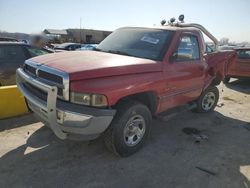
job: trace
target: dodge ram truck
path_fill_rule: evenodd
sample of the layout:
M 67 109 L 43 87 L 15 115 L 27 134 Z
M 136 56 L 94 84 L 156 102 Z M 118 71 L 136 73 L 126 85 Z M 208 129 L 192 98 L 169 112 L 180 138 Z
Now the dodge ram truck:
M 194 105 L 197 112 L 211 112 L 215 107 L 219 97 L 219 92 L 216 86 L 224 79 L 224 65 L 233 52 L 206 51 L 203 34 L 214 40 L 216 50 L 219 42 L 200 24 L 189 24 L 171 19 L 168 25 L 164 23 L 160 26 L 148 28 L 144 27 L 125 27 L 116 30 L 97 46 L 94 51 L 79 51 L 50 54 L 26 60 L 23 66 L 17 69 L 17 85 L 25 97 L 29 108 L 47 125 L 52 129 L 56 136 L 62 139 L 74 139 L 79 137 L 90 140 L 102 135 L 107 148 L 122 157 L 129 156 L 137 151 L 143 146 L 150 131 L 152 117 L 173 108 L 187 104 Z

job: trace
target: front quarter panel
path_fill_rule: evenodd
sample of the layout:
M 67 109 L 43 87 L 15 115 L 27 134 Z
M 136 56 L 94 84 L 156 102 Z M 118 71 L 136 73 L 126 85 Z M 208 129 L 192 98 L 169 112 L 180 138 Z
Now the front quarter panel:
M 156 93 L 157 96 L 161 95 L 164 91 L 163 87 L 164 83 L 162 72 L 153 72 L 155 73 L 138 74 L 118 76 L 107 77 L 95 79 L 83 80 L 75 81 L 70 84 L 70 90 L 75 92 L 90 93 L 104 94 L 108 98 L 109 106 L 115 105 L 118 101 L 124 97 L 138 93 L 149 91 Z

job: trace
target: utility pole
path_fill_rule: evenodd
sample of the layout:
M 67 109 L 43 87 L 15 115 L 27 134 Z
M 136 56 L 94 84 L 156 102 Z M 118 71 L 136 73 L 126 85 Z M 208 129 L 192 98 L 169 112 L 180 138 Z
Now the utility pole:
M 81 32 L 81 16 L 80 18 L 80 44 L 81 42 L 82 37 Z

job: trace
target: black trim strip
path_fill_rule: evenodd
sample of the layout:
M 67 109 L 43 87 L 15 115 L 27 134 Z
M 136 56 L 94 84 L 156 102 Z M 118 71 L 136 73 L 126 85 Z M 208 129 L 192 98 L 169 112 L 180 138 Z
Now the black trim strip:
M 192 88 L 187 90 L 181 90 L 173 92 L 167 95 L 161 96 L 158 98 L 162 99 L 175 96 L 178 95 L 191 92 L 196 90 L 200 90 L 198 89 L 202 90 L 202 88 L 200 87 L 194 87 L 196 88 Z

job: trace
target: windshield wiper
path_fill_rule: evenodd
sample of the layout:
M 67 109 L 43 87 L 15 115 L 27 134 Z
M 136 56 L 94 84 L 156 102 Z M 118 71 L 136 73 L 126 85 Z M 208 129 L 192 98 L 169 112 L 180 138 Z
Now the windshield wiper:
M 111 53 L 122 55 L 131 56 L 133 55 L 128 54 L 128 53 L 117 50 L 109 50 L 106 52 Z
M 97 51 L 104 52 L 116 54 L 129 56 L 133 56 L 129 54 L 128 53 L 117 50 L 107 50 L 107 51 L 97 48 L 92 49 L 95 51 Z

